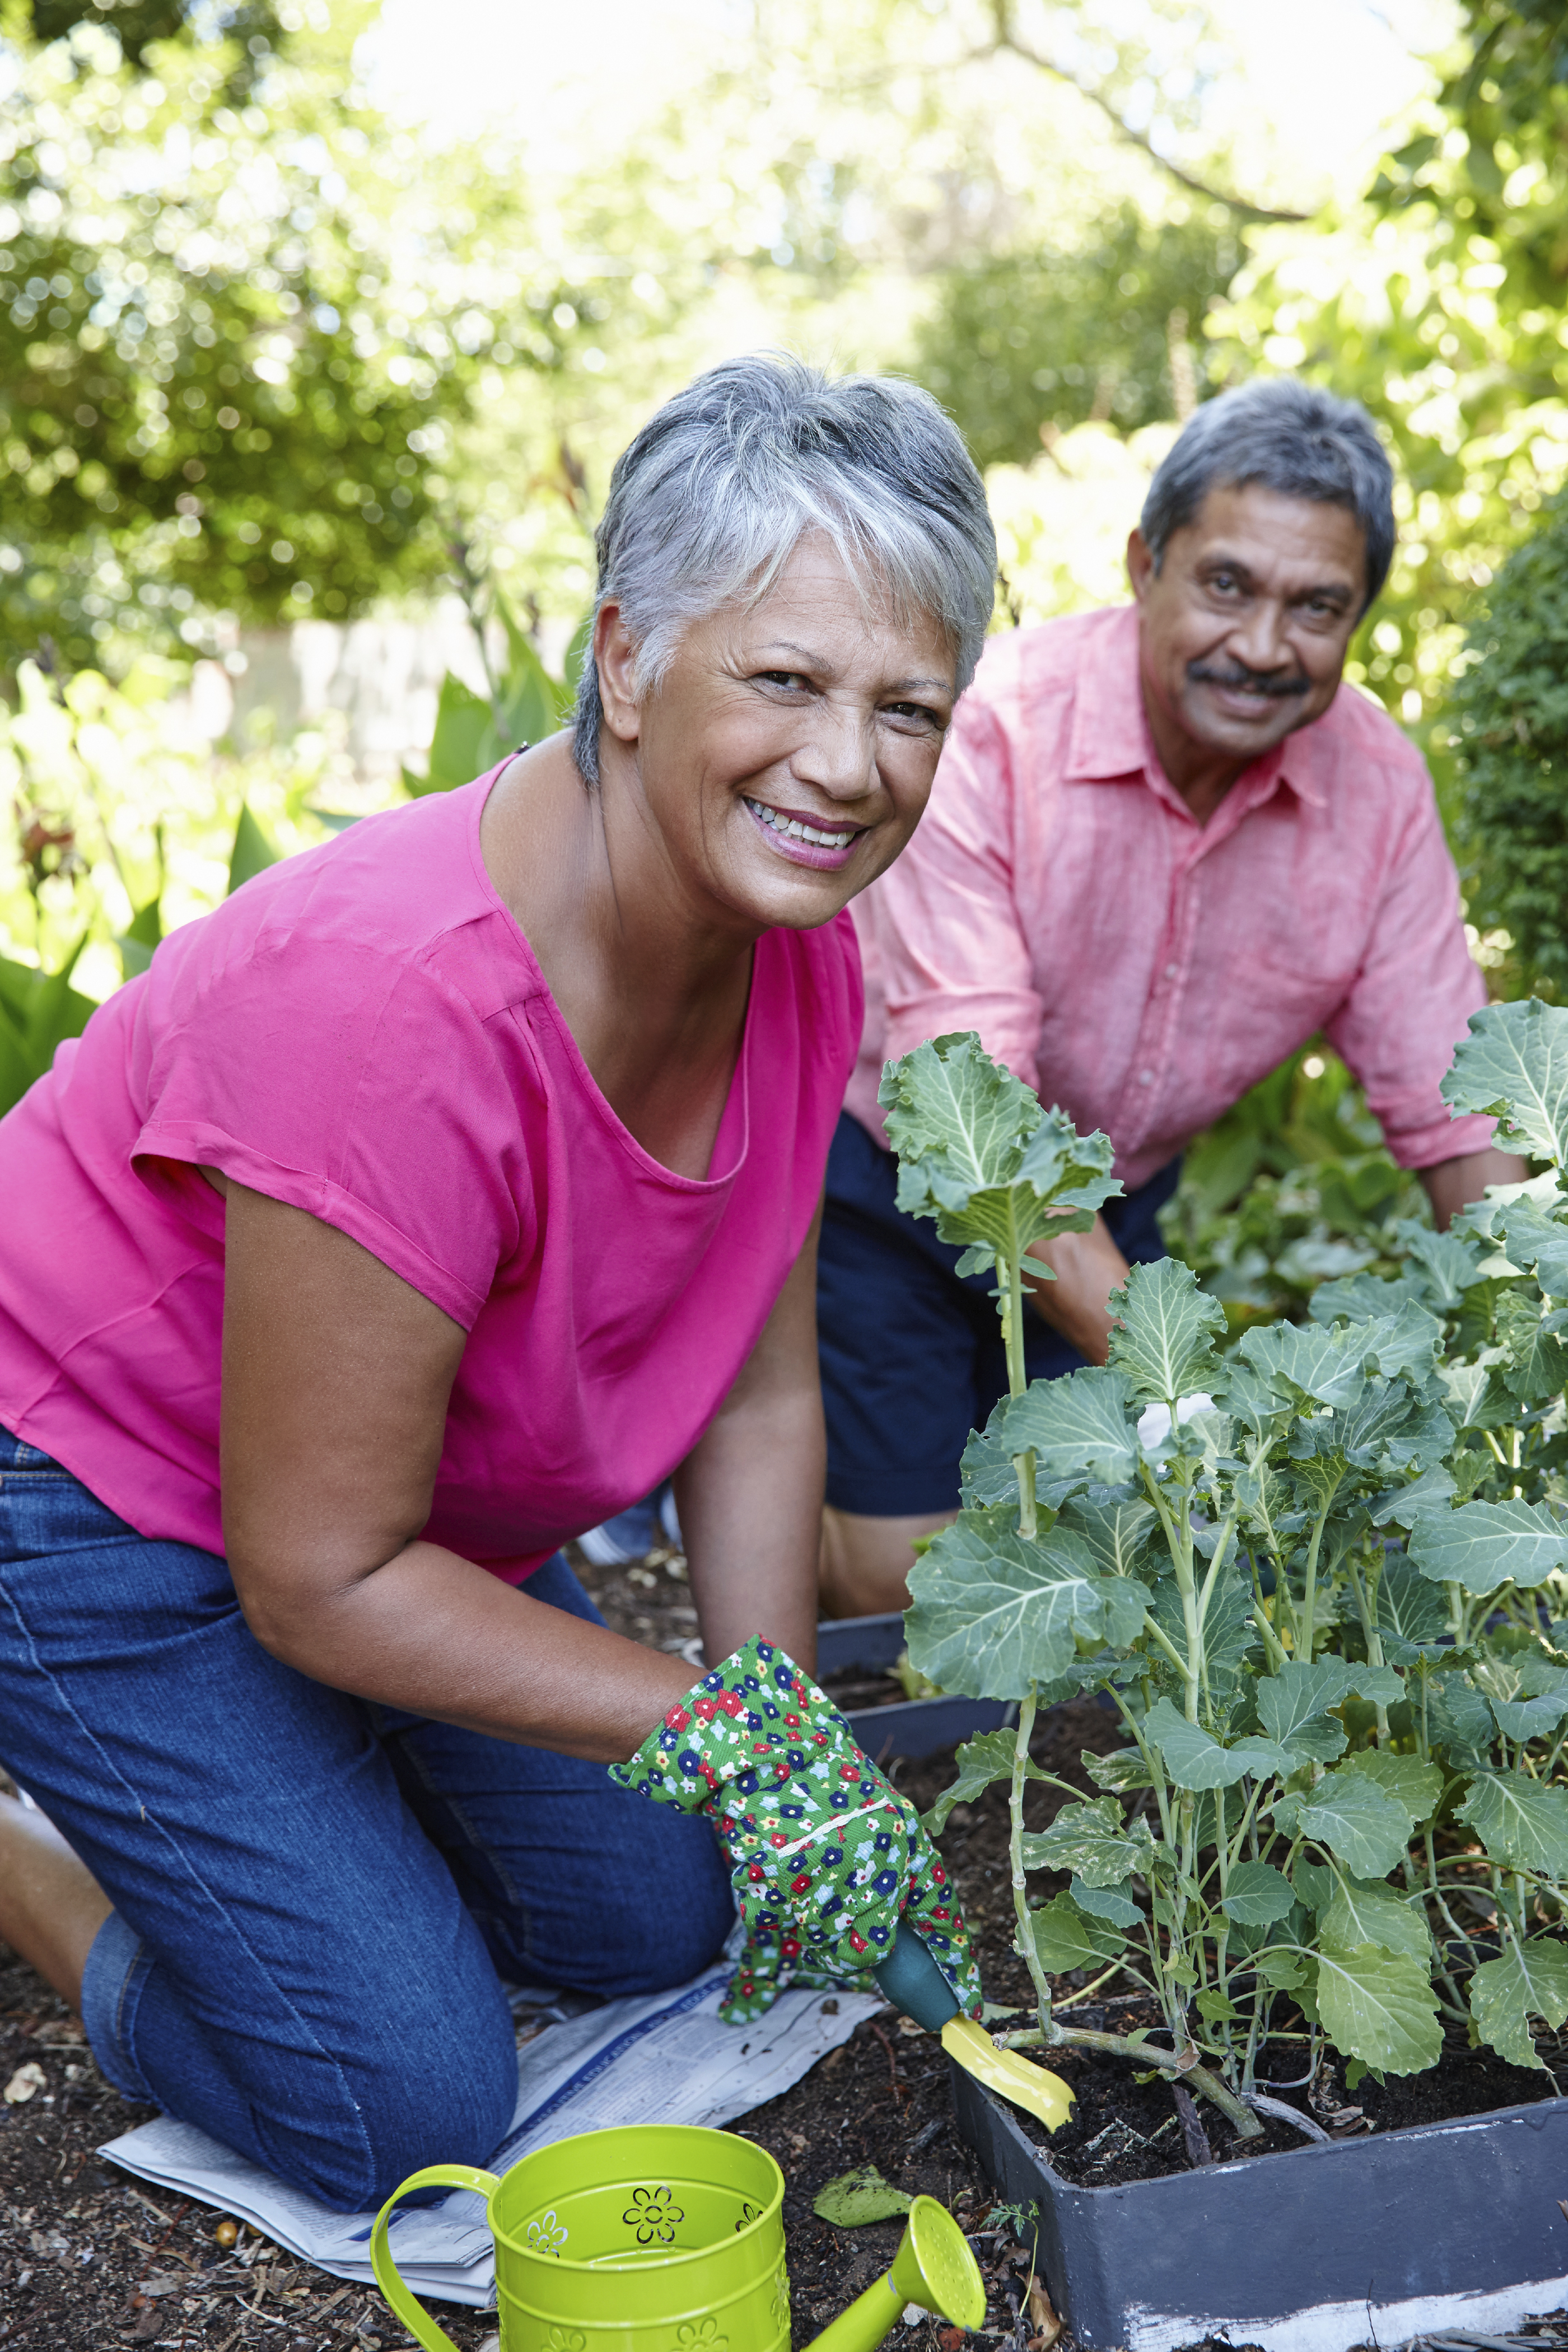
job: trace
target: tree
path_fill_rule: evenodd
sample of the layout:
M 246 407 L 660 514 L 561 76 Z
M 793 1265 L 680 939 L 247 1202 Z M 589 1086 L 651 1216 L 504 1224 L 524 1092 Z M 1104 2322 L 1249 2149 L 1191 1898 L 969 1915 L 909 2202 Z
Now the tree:
M 0 548 L 0 637 L 16 655 L 50 635 L 68 667 L 110 659 L 137 634 L 204 644 L 214 613 L 252 622 L 346 616 L 385 593 L 426 584 L 441 574 L 452 441 L 469 414 L 479 371 L 496 362 L 546 377 L 593 337 L 586 299 L 531 254 L 518 184 L 496 185 L 472 159 L 433 170 L 354 93 L 350 58 L 360 12 L 281 8 L 287 46 L 201 17 L 159 38 L 160 9 L 134 10 L 136 65 L 92 9 L 58 39 L 20 50 L 19 90 L 0 129 L 0 466 L 9 476 Z M 230 103 L 237 75 L 249 83 L 245 104 Z
M 1219 207 L 1163 225 L 1151 221 L 1130 201 L 1110 214 L 1099 232 L 1076 248 L 1003 255 L 942 275 L 937 305 L 917 333 L 910 370 L 952 413 L 981 467 L 1038 457 L 1041 441 L 1091 418 L 1111 422 L 1123 431 L 1190 412 L 1210 364 L 1210 348 L 1192 341 L 1210 303 L 1224 292 L 1241 256 L 1232 222 Z

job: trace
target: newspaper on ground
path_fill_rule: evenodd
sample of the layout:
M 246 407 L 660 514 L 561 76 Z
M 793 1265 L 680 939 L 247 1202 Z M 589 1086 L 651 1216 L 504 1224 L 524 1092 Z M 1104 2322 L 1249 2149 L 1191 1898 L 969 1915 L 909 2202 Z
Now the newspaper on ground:
M 732 1970 L 721 1963 L 670 1993 L 616 2000 L 573 2015 L 570 1999 L 532 2010 L 553 2019 L 519 2048 L 519 2097 L 511 2128 L 489 2168 L 500 2173 L 531 2150 L 576 2134 L 630 2124 L 723 2125 L 781 2095 L 885 2003 L 879 1995 L 786 1990 L 762 2021 L 743 2029 L 722 2023 L 717 2008 Z M 374 2283 L 369 2247 L 374 2211 L 342 2216 L 302 2194 L 194 2127 L 163 2117 L 105 2143 L 99 2153 L 149 2182 L 242 2219 L 296 2256 L 333 2275 L 360 2284 Z M 432 2207 L 401 2208 L 390 2226 L 399 2270 L 414 2293 L 481 2308 L 495 2302 L 494 2254 L 481 2196 L 459 2189 Z

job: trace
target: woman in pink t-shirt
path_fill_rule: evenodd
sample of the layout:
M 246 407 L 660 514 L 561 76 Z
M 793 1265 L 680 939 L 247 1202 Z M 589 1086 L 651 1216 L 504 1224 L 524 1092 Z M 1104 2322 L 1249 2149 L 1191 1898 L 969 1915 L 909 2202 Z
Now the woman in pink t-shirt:
M 846 1950 L 885 1944 L 923 1870 L 920 1933 L 959 1984 L 963 1936 L 920 1835 L 790 1660 L 810 1670 L 824 1447 L 812 1309 L 816 1225 L 826 1150 L 859 1036 L 861 991 L 847 903 L 898 855 L 921 814 L 953 701 L 971 675 L 989 612 L 994 554 L 981 486 L 948 420 L 914 389 L 765 360 L 717 369 L 658 412 L 618 463 L 599 537 L 600 599 L 574 726 L 467 787 L 374 818 L 268 873 L 166 941 L 0 1128 L 0 1754 L 42 1811 L 0 1798 L 0 1932 L 77 2002 L 105 2074 L 341 2209 L 363 2208 L 416 2163 L 489 2154 L 510 2120 L 516 2078 L 503 1978 L 614 1993 L 676 1984 L 712 1959 L 733 1915 L 721 1847 L 689 1811 L 719 1790 L 703 1727 L 801 1721 L 901 1837 L 912 1867 L 832 1882 Z M 673 1471 L 707 1657 L 732 1660 L 691 1694 L 688 1668 L 603 1626 L 558 1549 Z M 735 2014 L 824 1927 L 796 1881 L 762 1890 L 740 1869 L 752 1937 Z

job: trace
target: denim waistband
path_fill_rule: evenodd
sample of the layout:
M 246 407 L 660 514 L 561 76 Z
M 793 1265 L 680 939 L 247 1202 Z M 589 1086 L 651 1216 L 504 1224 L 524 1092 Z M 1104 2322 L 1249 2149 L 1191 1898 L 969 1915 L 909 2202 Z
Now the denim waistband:
M 6 1468 L 19 1468 L 58 1467 L 50 1455 L 0 1427 L 0 1474 Z

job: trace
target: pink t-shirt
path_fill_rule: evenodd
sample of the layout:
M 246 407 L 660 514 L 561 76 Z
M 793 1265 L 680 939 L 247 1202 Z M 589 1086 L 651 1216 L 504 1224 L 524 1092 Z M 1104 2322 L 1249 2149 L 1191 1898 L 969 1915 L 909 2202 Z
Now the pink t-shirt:
M 195 1165 L 205 1162 L 348 1234 L 463 1327 L 468 1337 L 454 1390 L 426 1535 L 515 1582 L 571 1537 L 637 1499 L 685 1456 L 711 1420 L 759 1334 L 809 1230 L 862 1017 L 858 951 L 847 913 L 816 931 L 770 930 L 758 940 L 742 1046 L 705 1181 L 673 1174 L 641 1150 L 596 1088 L 528 944 L 481 861 L 479 821 L 493 776 L 358 824 L 328 845 L 274 867 L 159 948 L 149 971 L 113 995 L 0 1127 L 0 1424 L 56 1457 L 141 1533 L 222 1551 L 218 1454 L 225 1204 Z

